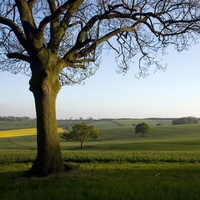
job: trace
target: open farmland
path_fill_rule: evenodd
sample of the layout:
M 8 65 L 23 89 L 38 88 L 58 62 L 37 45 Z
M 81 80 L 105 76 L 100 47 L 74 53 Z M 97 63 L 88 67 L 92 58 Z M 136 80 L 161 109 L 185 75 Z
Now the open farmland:
M 21 129 L 36 128 L 36 120 L 26 120 L 22 121 L 0 121 L 0 131 L 3 130 L 12 130 Z
M 107 120 L 89 122 L 93 125 L 100 131 L 101 135 L 97 140 L 89 140 L 84 143 L 84 149 L 80 149 L 80 142 L 71 142 L 60 139 L 63 161 L 73 168 L 71 172 L 44 178 L 39 178 L 33 177 L 28 179 L 20 176 L 22 173 L 30 168 L 36 156 L 36 138 L 31 129 L 15 130 L 11 130 L 2 132 L 4 137 L 0 137 L 0 198 L 5 200 L 30 199 L 58 199 L 65 200 L 66 198 L 71 200 L 84 199 L 110 200 L 114 199 L 119 200 L 124 199 L 151 200 L 160 199 L 158 200 L 179 199 L 186 200 L 190 199 L 195 200 L 200 200 L 200 193 L 199 189 L 200 185 L 200 125 L 184 125 L 172 126 L 170 121 L 162 121 L 152 120 L 151 123 L 152 132 L 143 137 L 139 134 L 135 134 L 133 125 L 142 122 L 138 120 Z M 68 127 L 73 125 L 73 123 L 67 125 Z M 162 126 L 155 126 L 159 123 Z M 60 127 L 64 128 L 64 124 Z
M 0 131 L 0 138 L 4 138 L 17 137 L 29 136 L 36 135 L 36 128 L 31 128 L 27 129 L 23 129 L 9 130 Z M 62 128 L 58 128 L 58 132 L 60 133 L 64 131 L 63 130 Z
M 60 139 L 61 148 L 63 152 L 63 156 L 69 159 L 70 155 L 77 155 L 74 157 L 81 157 L 86 160 L 97 158 L 99 154 L 106 156 L 99 159 L 100 160 L 108 159 L 108 154 L 110 154 L 112 158 L 116 158 L 115 153 L 119 157 L 124 155 L 124 161 L 129 160 L 133 162 L 134 158 L 137 162 L 137 157 L 141 159 L 143 155 L 148 162 L 156 161 L 170 161 L 170 155 L 174 158 L 176 154 L 177 160 L 184 160 L 187 162 L 199 162 L 200 142 L 200 124 L 190 125 L 185 125 L 171 126 L 169 120 L 151 120 L 152 132 L 143 137 L 139 134 L 135 134 L 133 124 L 140 122 L 139 120 L 106 120 L 102 121 L 96 121 L 90 122 L 100 131 L 101 135 L 96 141 L 92 139 L 85 141 L 83 150 L 80 150 L 80 143 L 78 142 L 67 141 Z M 21 129 L 19 130 L 0 131 L 0 150 L 36 150 L 36 140 L 35 129 Z M 156 123 L 165 124 L 161 126 L 156 126 Z M 58 131 L 62 132 L 63 128 L 59 128 Z M 126 155 L 132 155 L 130 159 Z M 190 159 L 191 156 L 194 159 Z M 71 160 L 75 160 L 73 157 Z
M 29 129 L 24 129 L 8 130 L 0 131 L 0 149 L 30 149 L 35 150 L 36 148 L 36 128 L 27 128 Z M 58 132 L 60 133 L 64 131 L 63 130 L 62 128 L 58 128 Z

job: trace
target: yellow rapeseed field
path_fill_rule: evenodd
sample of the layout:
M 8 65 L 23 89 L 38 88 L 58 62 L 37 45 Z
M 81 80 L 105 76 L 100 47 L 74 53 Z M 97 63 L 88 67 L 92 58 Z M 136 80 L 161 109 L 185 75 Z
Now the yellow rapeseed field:
M 36 128 L 30 128 L 28 129 L 22 129 L 10 130 L 0 131 L 0 138 L 11 137 L 25 136 L 36 135 Z M 64 131 L 63 130 L 62 128 L 58 128 L 58 132 L 60 133 Z

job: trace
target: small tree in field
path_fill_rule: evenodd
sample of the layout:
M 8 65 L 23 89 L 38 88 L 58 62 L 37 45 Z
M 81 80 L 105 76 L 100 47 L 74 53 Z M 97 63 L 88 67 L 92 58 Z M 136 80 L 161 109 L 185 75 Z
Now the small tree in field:
M 135 129 L 135 133 L 142 133 L 143 134 L 143 138 L 145 134 L 151 132 L 151 128 L 150 125 L 149 125 L 146 123 L 140 123 L 136 125 Z
M 61 137 L 62 138 L 67 140 L 80 141 L 81 143 L 81 148 L 83 148 L 83 144 L 85 141 L 86 140 L 90 138 L 97 139 L 100 135 L 99 131 L 97 130 L 92 126 L 90 126 L 84 123 L 79 123 L 81 124 L 76 124 L 73 128 L 72 126 L 72 131 L 71 131 L 68 133 L 63 133 Z

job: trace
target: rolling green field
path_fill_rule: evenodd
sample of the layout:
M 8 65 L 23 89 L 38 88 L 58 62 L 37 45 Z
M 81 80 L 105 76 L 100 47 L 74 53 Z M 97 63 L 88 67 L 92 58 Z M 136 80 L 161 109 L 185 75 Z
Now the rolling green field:
M 0 138 L 0 199 L 42 199 L 46 198 L 51 199 L 68 199 L 72 200 L 87 199 L 125 199 L 150 199 L 154 200 L 171 199 L 197 200 L 200 199 L 200 138 L 200 124 L 192 125 L 182 125 L 172 126 L 170 120 L 141 120 L 115 120 L 93 121 L 89 123 L 93 125 L 100 131 L 101 135 L 97 140 L 89 140 L 84 143 L 84 149 L 80 149 L 80 142 L 71 142 L 60 139 L 63 160 L 67 164 L 73 167 L 71 171 L 61 174 L 56 174 L 46 177 L 41 178 L 37 177 L 23 177 L 22 174 L 29 169 L 36 155 L 36 136 L 26 134 L 13 137 L 11 134 L 6 137 Z M 133 124 L 144 122 L 151 124 L 152 132 L 143 137 L 139 134 L 135 134 Z M 72 126 L 75 122 L 68 122 L 67 126 L 62 120 L 58 126 L 62 128 Z M 7 126 L 12 130 L 14 126 L 11 124 Z M 32 128 L 27 125 L 23 128 Z M 22 124 L 17 126 L 21 128 Z M 159 126 L 155 125 L 162 124 Z

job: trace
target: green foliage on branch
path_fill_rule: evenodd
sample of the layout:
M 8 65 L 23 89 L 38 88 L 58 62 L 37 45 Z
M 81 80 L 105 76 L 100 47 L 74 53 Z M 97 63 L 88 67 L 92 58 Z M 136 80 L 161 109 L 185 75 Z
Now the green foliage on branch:
M 189 116 L 191 117 L 184 117 L 175 119 L 172 121 L 172 125 L 187 124 L 198 124 L 199 122 L 197 118 L 193 117 Z
M 135 129 L 135 133 L 142 133 L 144 137 L 144 134 L 151 132 L 151 128 L 149 124 L 145 123 L 140 123 L 136 125 Z
M 100 135 L 99 131 L 94 128 L 94 126 L 90 126 L 85 123 L 79 123 L 72 127 L 72 130 L 70 132 L 64 133 L 62 134 L 61 138 L 71 141 L 80 141 L 81 143 L 81 148 L 83 148 L 83 145 L 84 141 L 90 138 L 97 139 Z

